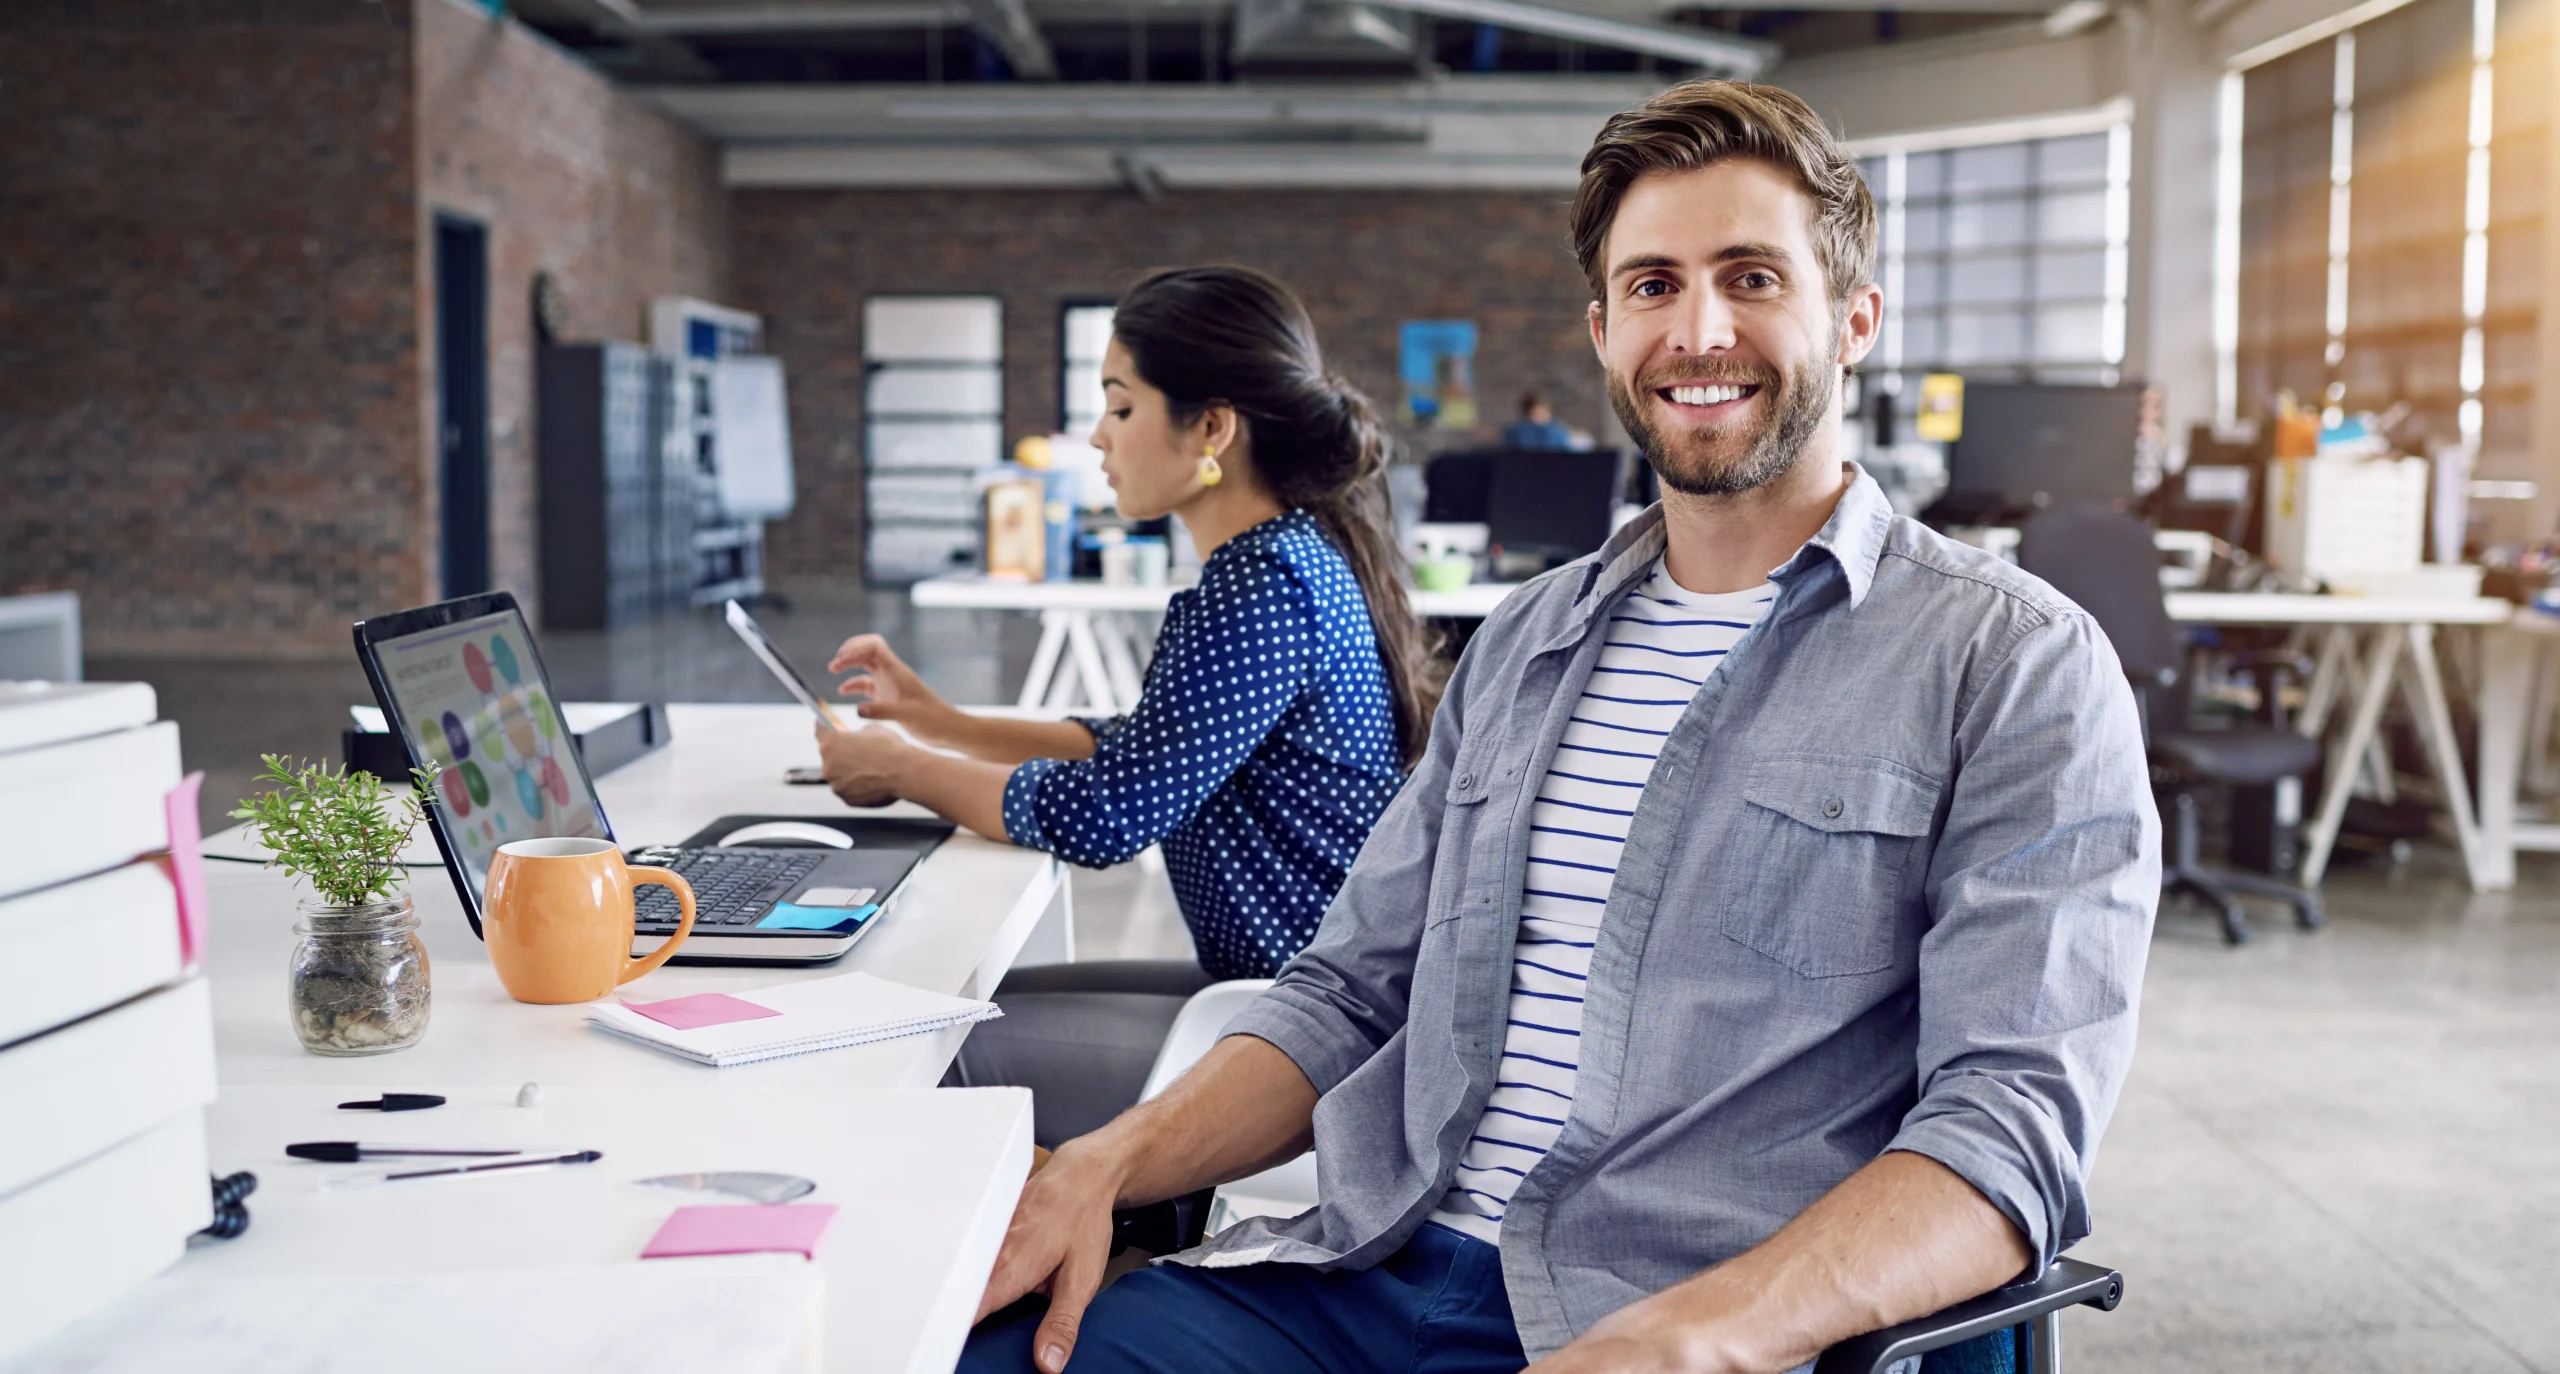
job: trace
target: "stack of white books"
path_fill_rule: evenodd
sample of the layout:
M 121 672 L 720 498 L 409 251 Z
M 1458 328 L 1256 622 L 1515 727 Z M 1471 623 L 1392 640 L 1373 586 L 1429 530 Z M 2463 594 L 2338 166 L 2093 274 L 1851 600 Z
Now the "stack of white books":
M 202 1109 L 215 1095 L 210 1005 L 182 924 L 177 865 L 171 861 L 170 793 L 181 784 L 178 727 L 156 720 L 156 697 L 148 685 L 0 682 L 0 1120 L 0 1361 L 107 1303 L 174 1262 L 212 1215 Z

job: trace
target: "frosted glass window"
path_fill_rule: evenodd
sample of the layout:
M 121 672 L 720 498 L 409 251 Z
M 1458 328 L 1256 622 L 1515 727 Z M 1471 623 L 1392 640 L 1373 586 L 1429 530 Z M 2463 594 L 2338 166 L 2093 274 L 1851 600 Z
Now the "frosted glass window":
M 1950 247 L 1959 250 L 2014 247 L 2025 242 L 2027 237 L 2027 203 L 2017 199 L 1957 201 L 1949 208 L 1948 239 Z
M 975 553 L 978 520 L 969 476 L 1005 458 L 1002 357 L 1003 303 L 995 296 L 880 296 L 864 301 L 863 355 L 869 370 L 865 386 L 865 568 L 874 582 L 901 583 L 964 569 Z
M 1907 395 L 1927 371 L 1972 371 L 1991 379 L 2115 382 L 2121 351 L 2123 296 L 2129 125 L 2060 137 L 1880 155 L 1864 162 L 1882 211 L 1900 214 L 1903 231 L 1898 253 L 1879 263 L 1879 280 L 1900 280 L 1899 298 L 1885 302 L 1895 337 L 1869 365 L 1899 371 Z M 1887 203 L 1898 178 L 1900 203 Z
M 2102 189 L 2046 195 L 2038 201 L 2038 239 L 2046 244 L 2103 245 L 2107 242 L 2107 192 Z
M 2026 264 L 2022 258 L 1995 258 L 1975 260 L 1960 260 L 1952 265 L 1949 276 L 1949 301 L 1958 305 L 1976 305 L 2015 302 L 2025 299 L 2027 292 Z
M 867 390 L 866 406 L 871 413 L 883 415 L 985 415 L 1001 413 L 1001 372 L 993 366 L 960 365 L 943 367 L 884 367 L 872 372 Z
M 1102 413 L 1101 366 L 1110 341 L 1115 307 L 1106 305 L 1067 306 L 1062 313 L 1061 432 L 1081 438 L 1090 434 Z

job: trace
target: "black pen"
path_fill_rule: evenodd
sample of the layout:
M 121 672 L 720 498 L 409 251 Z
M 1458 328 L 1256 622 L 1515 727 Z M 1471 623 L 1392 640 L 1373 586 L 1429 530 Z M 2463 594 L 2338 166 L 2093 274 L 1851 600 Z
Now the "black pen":
M 318 1162 L 345 1163 L 369 1159 L 414 1156 L 513 1156 L 523 1154 L 522 1149 L 458 1149 L 366 1144 L 352 1141 L 320 1141 L 288 1144 L 284 1151 L 291 1157 Z

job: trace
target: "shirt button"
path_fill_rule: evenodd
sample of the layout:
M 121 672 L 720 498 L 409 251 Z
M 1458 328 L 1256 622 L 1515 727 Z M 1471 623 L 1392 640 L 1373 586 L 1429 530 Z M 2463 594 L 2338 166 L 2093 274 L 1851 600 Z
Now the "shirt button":
M 1475 776 L 1472 772 L 1461 773 L 1457 781 L 1460 789 L 1471 789 L 1475 784 Z
M 1842 815 L 1844 808 L 1844 804 L 1839 798 L 1833 798 L 1825 801 L 1822 808 L 1823 815 L 1827 818 L 1836 819 Z

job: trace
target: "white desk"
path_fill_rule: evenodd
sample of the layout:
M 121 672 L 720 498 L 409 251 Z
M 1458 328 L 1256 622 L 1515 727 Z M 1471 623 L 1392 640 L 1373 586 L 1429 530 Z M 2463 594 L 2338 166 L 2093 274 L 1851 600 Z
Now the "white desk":
M 2493 598 L 2436 599 L 2280 594 L 2172 592 L 2166 597 L 2170 617 L 2182 622 L 2319 627 L 2319 644 L 2306 704 L 2295 723 L 2303 735 L 2318 738 L 2341 699 L 2353 695 L 2346 728 L 2328 760 L 2325 790 L 2305 827 L 2301 882 L 2316 887 L 2322 879 L 2359 772 L 2378 743 L 2380 717 L 2395 690 L 2406 693 L 2437 775 L 2470 881 L 2477 891 L 2512 883 L 2499 878 L 2494 845 L 2478 824 L 2434 649 L 2438 626 L 2504 624 L 2513 612 L 2508 602 Z
M 1042 636 L 1017 701 L 1019 708 L 1080 707 L 1111 715 L 1135 705 L 1153 630 L 1142 617 L 1161 616 L 1180 586 L 1107 586 L 1095 581 L 1023 582 L 993 580 L 978 574 L 956 574 L 917 582 L 911 589 L 911 603 L 920 608 L 1002 610 L 1038 613 L 1042 622 Z M 1449 592 L 1414 591 L 1411 595 L 1415 613 L 1427 617 L 1469 619 L 1485 618 L 1519 583 L 1480 583 Z
M 505 996 L 441 869 L 414 870 L 413 887 L 433 971 L 433 1017 L 424 1041 L 411 1049 L 364 1059 L 325 1059 L 300 1050 L 287 1023 L 286 971 L 298 894 L 283 876 L 242 863 L 208 862 L 211 914 L 208 959 L 222 1097 L 209 1115 L 215 1167 L 259 1172 L 251 1236 L 228 1246 L 208 1245 L 126 1301 L 146 1301 L 159 1285 L 203 1282 L 224 1274 L 383 1272 L 377 1264 L 414 1263 L 414 1272 L 633 1259 L 654 1224 L 681 1203 L 720 1200 L 628 1186 L 647 1174 L 740 1167 L 802 1173 L 842 1207 L 825 1274 L 828 1369 L 945 1371 L 959 1348 L 1030 1159 L 1030 1098 L 1023 1092 L 923 1093 L 945 1069 L 964 1031 L 715 1070 L 585 1030 L 582 1006 L 532 1007 Z M 750 988 L 857 969 L 945 994 L 984 996 L 1042 926 L 1072 919 L 1065 869 L 1053 858 L 962 833 L 925 860 L 871 934 L 838 964 L 817 970 L 667 967 L 630 986 L 650 998 Z M 722 813 L 826 814 L 840 806 L 824 789 L 784 784 L 783 768 L 816 759 L 806 711 L 797 706 L 671 706 L 672 744 L 598 781 L 599 796 L 626 844 L 678 840 Z M 528 1080 L 545 1086 L 541 1141 L 607 1152 L 591 1170 L 309 1197 L 308 1175 L 276 1159 L 281 1143 L 301 1139 L 432 1140 L 497 1135 L 503 1143 L 532 1143 L 509 1103 Z M 386 1118 L 334 1111 L 334 1102 L 387 1089 L 447 1092 L 450 1107 Z
M 2560 647 L 2560 620 L 2525 607 L 2484 634 L 2479 703 L 2479 809 L 2488 888 L 2504 890 L 2515 885 L 2517 852 L 2560 850 L 2560 824 L 2520 819 L 2520 797 L 2548 743 L 2552 691 L 2560 682 L 2553 650 Z

